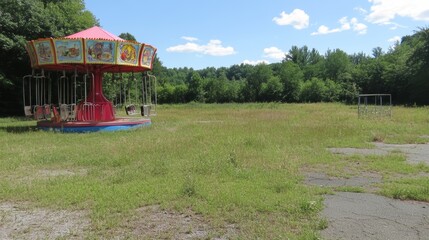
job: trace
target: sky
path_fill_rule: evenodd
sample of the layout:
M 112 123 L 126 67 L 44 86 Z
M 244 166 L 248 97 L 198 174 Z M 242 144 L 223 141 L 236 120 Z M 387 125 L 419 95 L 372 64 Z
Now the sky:
M 188 67 L 197 70 L 209 67 L 228 67 L 240 63 L 252 64 L 281 62 L 292 46 L 313 48 L 323 55 L 329 50 L 341 49 L 349 54 L 358 53 L 372 54 L 372 49 L 378 47 L 386 51 L 404 36 L 413 34 L 421 28 L 429 27 L 429 0 L 150 0 L 85 0 L 86 9 L 92 12 L 99 21 L 102 28 L 116 35 L 127 32 L 135 36 L 138 42 L 149 44 L 157 48 L 157 55 L 164 66 L 170 68 Z

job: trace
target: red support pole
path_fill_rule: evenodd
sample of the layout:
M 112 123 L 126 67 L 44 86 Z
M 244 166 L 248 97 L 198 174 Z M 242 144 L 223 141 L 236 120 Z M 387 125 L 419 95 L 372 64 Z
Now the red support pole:
M 85 102 L 81 102 L 78 106 L 77 117 L 77 121 L 111 121 L 115 120 L 113 108 L 113 104 L 107 100 L 103 94 L 102 86 L 103 80 L 103 73 L 98 70 L 95 70 L 91 84 L 91 87 L 88 93 L 87 98 Z

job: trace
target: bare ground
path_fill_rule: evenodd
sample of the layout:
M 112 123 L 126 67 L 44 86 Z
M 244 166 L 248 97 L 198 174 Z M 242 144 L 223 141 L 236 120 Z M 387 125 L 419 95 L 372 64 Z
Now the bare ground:
M 32 208 L 28 203 L 15 203 L 5 202 L 0 204 L 0 239 L 56 239 L 60 238 L 75 239 L 81 239 L 86 229 L 88 229 L 90 225 L 90 221 L 85 211 L 80 211 L 55 210 L 40 208 Z
M 235 225 L 214 226 L 202 216 L 194 213 L 189 210 L 184 213 L 179 213 L 174 211 L 162 210 L 158 205 L 153 205 L 140 208 L 136 210 L 136 214 L 130 219 L 117 231 L 115 231 L 119 239 L 130 238 L 157 239 L 220 239 L 230 239 L 237 234 L 238 230 Z
M 328 239 L 385 239 L 398 240 L 402 239 L 419 240 L 428 239 L 429 233 L 429 203 L 423 202 L 395 200 L 369 193 L 360 193 L 338 192 L 332 195 L 327 195 L 324 202 L 325 207 L 321 215 L 327 219 L 328 223 L 328 227 L 321 232 L 323 238 Z M 363 155 L 386 155 L 391 152 L 398 151 L 404 153 L 408 163 L 413 164 L 421 163 L 425 164 L 429 164 L 429 144 L 406 144 L 402 145 L 396 144 L 375 143 L 375 149 L 335 148 L 327 149 L 335 154 L 352 155 L 358 154 Z M 311 172 L 307 174 L 306 183 L 310 185 L 317 185 L 329 187 L 348 186 L 358 186 L 366 188 L 381 181 L 381 176 L 372 174 L 368 175 L 363 173 L 359 176 L 355 176 L 348 178 L 342 178 L 330 177 L 326 174 L 322 172 Z
M 97 237 L 97 233 L 91 232 L 91 223 L 90 219 L 85 211 L 54 210 L 45 208 L 33 208 L 29 203 L 14 203 L 6 202 L 0 204 L 0 239 L 4 240 L 11 239 L 83 239 L 87 236 Z M 200 239 L 230 239 L 237 235 L 238 229 L 235 225 L 214 226 L 200 215 L 188 211 L 187 213 L 180 213 L 172 211 L 162 210 L 159 206 L 155 205 L 140 208 L 136 210 L 134 215 L 117 228 L 110 231 L 107 236 L 114 239 L 183 239 L 187 240 Z

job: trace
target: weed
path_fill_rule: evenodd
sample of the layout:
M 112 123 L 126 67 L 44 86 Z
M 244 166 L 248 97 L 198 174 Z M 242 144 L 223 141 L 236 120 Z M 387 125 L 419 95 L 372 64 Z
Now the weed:
M 107 239 L 116 238 L 109 230 L 116 228 L 126 221 L 132 211 L 142 206 L 158 204 L 167 209 L 190 209 L 213 222 L 232 222 L 241 230 L 231 238 L 246 239 L 318 239 L 318 230 L 326 228 L 327 222 L 318 218 L 322 205 L 321 196 L 333 190 L 303 185 L 303 172 L 298 170 L 306 167 L 323 168 L 338 176 L 356 175 L 363 171 L 392 176 L 396 174 L 413 175 L 423 172 L 429 172 L 429 167 L 424 164 L 412 166 L 407 164 L 403 155 L 395 153 L 388 156 L 348 157 L 333 156 L 325 149 L 329 147 L 368 147 L 370 141 L 399 143 L 422 142 L 421 135 L 429 135 L 427 109 L 395 107 L 391 120 L 358 119 L 355 107 L 338 104 L 282 104 L 278 103 L 242 104 L 204 104 L 194 103 L 180 105 L 162 105 L 158 107 L 158 115 L 152 118 L 153 126 L 125 132 L 82 134 L 62 134 L 35 130 L 36 122 L 12 118 L 0 118 L 0 200 L 7 202 L 25 201 L 48 207 L 87 210 L 91 216 L 93 229 L 86 236 L 102 236 Z M 428 184 L 425 178 L 394 180 L 380 186 L 383 195 L 397 198 L 429 201 Z M 85 174 L 53 175 L 40 175 L 47 169 L 77 173 L 85 169 Z M 361 191 L 361 188 L 343 188 L 342 191 Z

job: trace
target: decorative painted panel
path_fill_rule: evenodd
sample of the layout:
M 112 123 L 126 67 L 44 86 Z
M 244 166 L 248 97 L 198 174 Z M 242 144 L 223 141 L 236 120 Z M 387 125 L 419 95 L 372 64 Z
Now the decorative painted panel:
M 29 54 L 31 65 L 31 67 L 35 67 L 37 63 L 37 59 L 36 54 L 33 47 L 32 42 L 27 42 L 27 45 L 26 43 L 25 48 L 28 54 Z
M 53 46 L 50 40 L 51 39 L 45 39 L 43 40 L 37 40 L 33 41 L 34 47 L 37 57 L 38 65 L 52 64 L 56 63 L 54 61 L 54 55 Z
M 84 62 L 83 51 L 83 45 L 82 40 L 70 39 L 61 39 L 59 40 L 54 40 L 54 44 L 56 52 L 56 59 L 58 64 L 67 63 L 82 63 Z
M 141 60 L 140 65 L 143 67 L 152 68 L 152 64 L 156 50 L 157 49 L 149 45 L 144 45 L 141 56 Z
M 117 64 L 124 65 L 138 66 L 139 61 L 138 59 L 141 45 L 139 44 L 127 42 L 118 42 L 117 53 L 118 51 L 117 58 Z
M 115 63 L 115 59 L 116 47 L 117 42 L 113 41 L 97 40 L 92 40 L 86 39 L 85 41 L 85 45 L 86 63 L 92 63 L 97 64 L 95 63 L 104 64 L 113 64 Z

